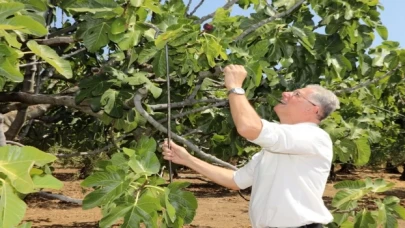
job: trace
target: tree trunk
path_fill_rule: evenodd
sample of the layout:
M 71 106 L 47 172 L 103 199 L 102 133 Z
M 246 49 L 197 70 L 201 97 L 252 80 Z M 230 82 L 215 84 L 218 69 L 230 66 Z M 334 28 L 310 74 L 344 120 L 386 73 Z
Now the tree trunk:
M 15 139 L 18 135 L 27 119 L 27 115 L 28 105 L 25 105 L 25 106 L 18 110 L 15 120 L 12 123 L 5 135 L 8 140 L 14 141 Z M 35 82 L 35 78 L 37 71 L 37 67 L 38 66 L 34 65 L 30 68 L 26 68 L 25 74 L 24 75 L 24 79 L 22 91 L 25 92 L 33 94 L 35 92 L 34 90 Z M 36 59 L 34 55 L 31 59 L 33 61 L 37 60 Z
M 335 170 L 334 171 L 335 167 L 335 166 L 333 163 L 331 166 L 329 177 L 328 179 L 332 181 L 335 181 L 337 176 Z
M 403 164 L 403 170 L 402 174 L 399 179 L 405 181 L 405 164 Z
M 40 105 L 33 105 L 28 107 L 27 120 L 34 119 L 44 115 L 48 110 L 51 106 L 52 105 L 47 104 L 44 104 Z M 14 121 L 17 115 L 17 111 L 11 111 L 13 112 L 9 112 L 3 115 L 4 119 L 3 131 L 5 132 L 9 129 L 11 125 Z
M 4 124 L 4 117 L 0 112 L 0 147 L 5 146 L 6 144 L 6 139 L 3 128 Z
M 400 174 L 401 172 L 399 171 L 397 166 L 393 166 L 393 164 L 391 162 L 387 161 L 385 169 L 385 172 L 391 174 Z
M 351 174 L 353 170 L 354 171 L 355 170 L 355 166 L 353 164 L 349 164 L 345 163 L 347 164 L 342 164 L 341 168 L 338 172 L 337 170 L 337 173 L 344 174 Z

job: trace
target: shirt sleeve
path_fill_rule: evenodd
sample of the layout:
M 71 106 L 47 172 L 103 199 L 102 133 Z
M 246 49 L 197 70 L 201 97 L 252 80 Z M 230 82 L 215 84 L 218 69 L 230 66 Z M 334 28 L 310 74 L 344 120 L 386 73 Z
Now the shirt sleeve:
M 253 182 L 254 176 L 254 172 L 255 168 L 261 159 L 263 154 L 262 150 L 261 152 L 256 153 L 252 158 L 246 165 L 234 172 L 234 177 L 233 177 L 236 184 L 240 189 L 245 189 L 251 186 Z
M 262 119 L 262 130 L 259 135 L 255 140 L 251 140 L 251 142 L 260 146 L 267 151 L 275 153 L 280 153 L 298 155 L 316 155 L 316 145 L 319 140 L 319 135 L 315 127 L 304 127 L 296 125 L 292 125 L 273 123 Z

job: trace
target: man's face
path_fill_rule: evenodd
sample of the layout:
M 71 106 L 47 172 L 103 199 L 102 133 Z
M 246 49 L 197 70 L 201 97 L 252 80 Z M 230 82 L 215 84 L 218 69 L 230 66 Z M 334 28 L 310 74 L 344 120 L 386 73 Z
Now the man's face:
M 304 122 L 311 118 L 317 118 L 317 113 L 318 115 L 319 108 L 315 102 L 311 100 L 310 96 L 313 91 L 309 88 L 304 88 L 289 92 L 282 92 L 282 102 L 274 107 L 274 109 L 280 119 L 281 122 L 287 123 L 291 123 Z

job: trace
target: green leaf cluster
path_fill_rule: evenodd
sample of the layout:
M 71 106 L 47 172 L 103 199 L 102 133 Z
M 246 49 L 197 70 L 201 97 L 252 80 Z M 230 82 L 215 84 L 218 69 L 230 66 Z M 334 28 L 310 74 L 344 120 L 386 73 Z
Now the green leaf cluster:
M 29 37 L 42 37 L 48 34 L 48 30 L 45 25 L 45 18 L 39 15 L 44 15 L 48 8 L 46 0 L 40 0 L 36 1 L 16 1 L 0 2 L 0 47 L 1 51 L 0 58 L 0 75 L 13 82 L 20 82 L 23 80 L 23 76 L 19 68 L 19 64 L 24 61 L 24 55 L 21 51 L 22 43 L 25 43 Z M 35 41 L 31 40 L 27 44 L 33 53 L 54 67 L 60 73 L 67 78 L 72 78 L 72 70 L 69 62 L 60 58 L 58 54 L 48 46 L 44 45 L 38 45 Z
M 55 156 L 41 151 L 33 147 L 27 146 L 22 147 L 12 146 L 5 146 L 0 148 L 0 227 L 15 227 L 21 222 L 24 217 L 27 206 L 22 199 L 26 194 L 36 192 L 43 188 L 62 189 L 63 183 L 54 177 L 53 177 L 47 164 L 56 160 Z
M 398 227 L 397 219 L 405 219 L 405 208 L 400 205 L 400 198 L 393 196 L 388 196 L 381 200 L 376 194 L 384 192 L 391 189 L 394 185 L 394 183 L 387 183 L 382 179 L 377 179 L 374 181 L 368 178 L 364 180 L 348 181 L 339 182 L 333 186 L 339 190 L 332 201 L 332 212 L 335 220 L 327 226 L 330 228 L 341 227 L 353 227 L 357 228 L 368 227 L 372 228 L 381 227 L 391 227 L 395 228 Z M 374 205 L 370 206 L 371 201 Z
M 110 160 L 98 163 L 98 170 L 82 182 L 82 187 L 91 187 L 95 189 L 86 196 L 83 202 L 83 209 L 88 209 L 100 206 L 103 212 L 103 217 L 100 222 L 100 227 L 109 227 L 115 224 L 118 220 L 123 219 L 122 227 L 140 227 L 142 223 L 147 227 L 181 227 L 185 224 L 189 224 L 194 218 L 197 206 L 197 201 L 193 194 L 182 189 L 187 187 L 189 183 L 174 182 L 166 186 L 165 180 L 158 175 L 160 168 L 160 163 L 155 153 L 156 149 L 156 141 L 152 138 L 142 137 L 136 144 L 133 149 L 123 148 L 122 152 L 114 154 Z

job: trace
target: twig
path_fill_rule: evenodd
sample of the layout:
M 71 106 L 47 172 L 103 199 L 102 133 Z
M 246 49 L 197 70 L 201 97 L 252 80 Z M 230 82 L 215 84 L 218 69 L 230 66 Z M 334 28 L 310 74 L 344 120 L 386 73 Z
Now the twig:
M 57 199 L 64 202 L 74 203 L 80 205 L 82 205 L 82 200 L 78 199 L 71 198 L 63 195 L 50 193 L 42 191 L 36 193 L 38 194 L 38 195 L 53 199 Z
M 187 6 L 186 5 L 185 16 L 186 16 L 189 9 L 191 5 L 192 1 L 193 0 L 189 0 Z
M 195 86 L 193 91 L 187 99 L 187 100 L 191 100 L 194 99 L 201 87 L 204 80 L 204 77 L 199 77 L 199 79 Z
M 358 85 L 352 88 L 342 89 L 344 90 L 339 90 L 334 93 L 337 95 L 347 93 L 351 93 L 354 91 L 363 87 L 366 87 L 370 85 L 380 81 L 388 77 L 394 72 L 400 68 L 401 68 L 401 65 L 398 65 L 398 66 L 390 71 L 386 72 L 384 75 L 374 79 L 370 80 L 369 80 Z
M 187 100 L 191 100 L 194 99 L 200 89 L 205 78 L 212 76 L 217 76 L 222 74 L 222 69 L 221 71 L 220 66 L 216 66 L 214 69 L 215 71 L 216 72 L 212 73 L 209 71 L 203 71 L 199 73 L 198 82 L 197 82 L 195 87 L 193 91 L 189 97 L 188 96 Z M 224 86 L 222 87 L 225 87 L 223 83 L 220 83 Z
M 202 18 L 196 21 L 197 24 L 200 24 L 209 19 L 214 17 L 215 13 L 215 12 L 212 13 L 207 15 L 202 17 Z M 227 2 L 222 8 L 226 10 L 230 8 L 237 2 L 239 1 L 237 0 L 231 0 Z
M 98 154 L 100 153 L 108 150 L 115 147 L 115 145 L 111 144 L 108 145 L 102 148 L 94 150 L 95 151 L 81 152 L 70 154 L 57 154 L 54 156 L 61 158 L 68 158 L 80 156 L 93 155 Z M 120 138 L 122 138 L 121 136 Z
M 189 16 L 192 16 L 204 2 L 206 0 L 200 0 L 199 4 L 197 4 L 197 6 L 191 11 L 193 12 L 190 12 Z
M 160 33 L 160 29 L 155 25 L 150 23 L 142 23 L 145 25 L 151 28 L 156 31 L 154 38 L 155 36 L 155 40 L 156 38 L 159 34 Z
M 289 14 L 305 2 L 305 0 L 301 0 L 298 2 L 285 12 L 279 13 L 271 17 L 261 21 L 251 26 L 237 37 L 235 40 L 235 42 L 236 42 L 242 39 L 260 27 L 274 20 L 285 16 Z
M 187 135 L 199 134 L 204 133 L 202 130 L 198 129 L 193 129 L 188 132 L 182 135 L 184 137 L 189 136 Z
M 73 52 L 62 56 L 61 58 L 65 59 L 73 56 L 81 52 L 86 50 L 86 48 L 84 47 L 82 48 L 81 48 Z M 46 61 L 40 61 L 38 62 L 34 62 L 25 64 L 21 64 L 19 67 L 21 68 L 30 66 L 34 66 L 35 65 L 47 63 Z
M 405 115 L 399 114 L 401 113 L 396 113 L 387 109 L 382 108 L 375 105 L 373 105 L 371 104 L 372 107 L 379 109 L 386 112 L 387 113 L 389 113 L 393 115 L 394 116 L 400 116 L 405 118 Z
M 80 24 L 76 23 L 70 26 L 59 30 L 54 32 L 54 33 L 49 34 L 49 36 L 47 37 L 51 38 L 67 33 L 68 33 L 75 30 L 78 26 Z
M 211 109 L 211 108 L 224 106 L 228 104 L 228 101 L 226 100 L 219 102 L 215 104 L 198 108 L 190 110 L 190 111 L 185 112 L 177 114 L 172 116 L 172 119 L 181 118 L 181 117 L 189 115 L 195 113 L 207 110 L 207 109 Z M 167 119 L 165 118 L 163 119 L 158 121 L 159 123 L 163 123 L 167 121 Z
M 272 13 L 272 15 L 270 16 L 272 16 L 278 13 L 277 10 L 275 10 L 274 6 L 273 8 L 270 2 L 267 2 L 267 6 L 270 10 Z
M 204 153 L 204 152 L 191 142 L 173 132 L 171 132 L 173 139 L 179 141 L 179 142 L 184 144 L 197 154 L 198 156 L 211 162 L 216 163 L 225 167 L 229 168 L 233 170 L 237 170 L 238 169 L 234 166 L 226 162 L 219 159 L 212 155 Z M 146 112 L 142 106 L 142 99 L 147 93 L 146 89 L 139 89 L 134 98 L 134 102 L 136 110 L 152 125 L 158 130 L 164 133 L 167 133 L 167 128 L 166 128 L 155 120 Z
M 7 139 L 6 144 L 19 146 L 20 147 L 24 147 L 24 145 L 20 143 L 13 141 L 8 140 Z
M 207 99 L 193 100 L 195 99 L 190 100 L 186 100 L 182 102 L 178 102 L 174 103 L 171 104 L 171 108 L 182 108 L 186 106 L 190 106 L 199 103 L 212 103 L 224 101 L 223 99 L 213 98 L 211 99 Z M 150 108 L 155 111 L 158 110 L 168 109 L 167 108 L 167 104 L 157 104 L 155 105 L 149 105 L 149 109 Z

